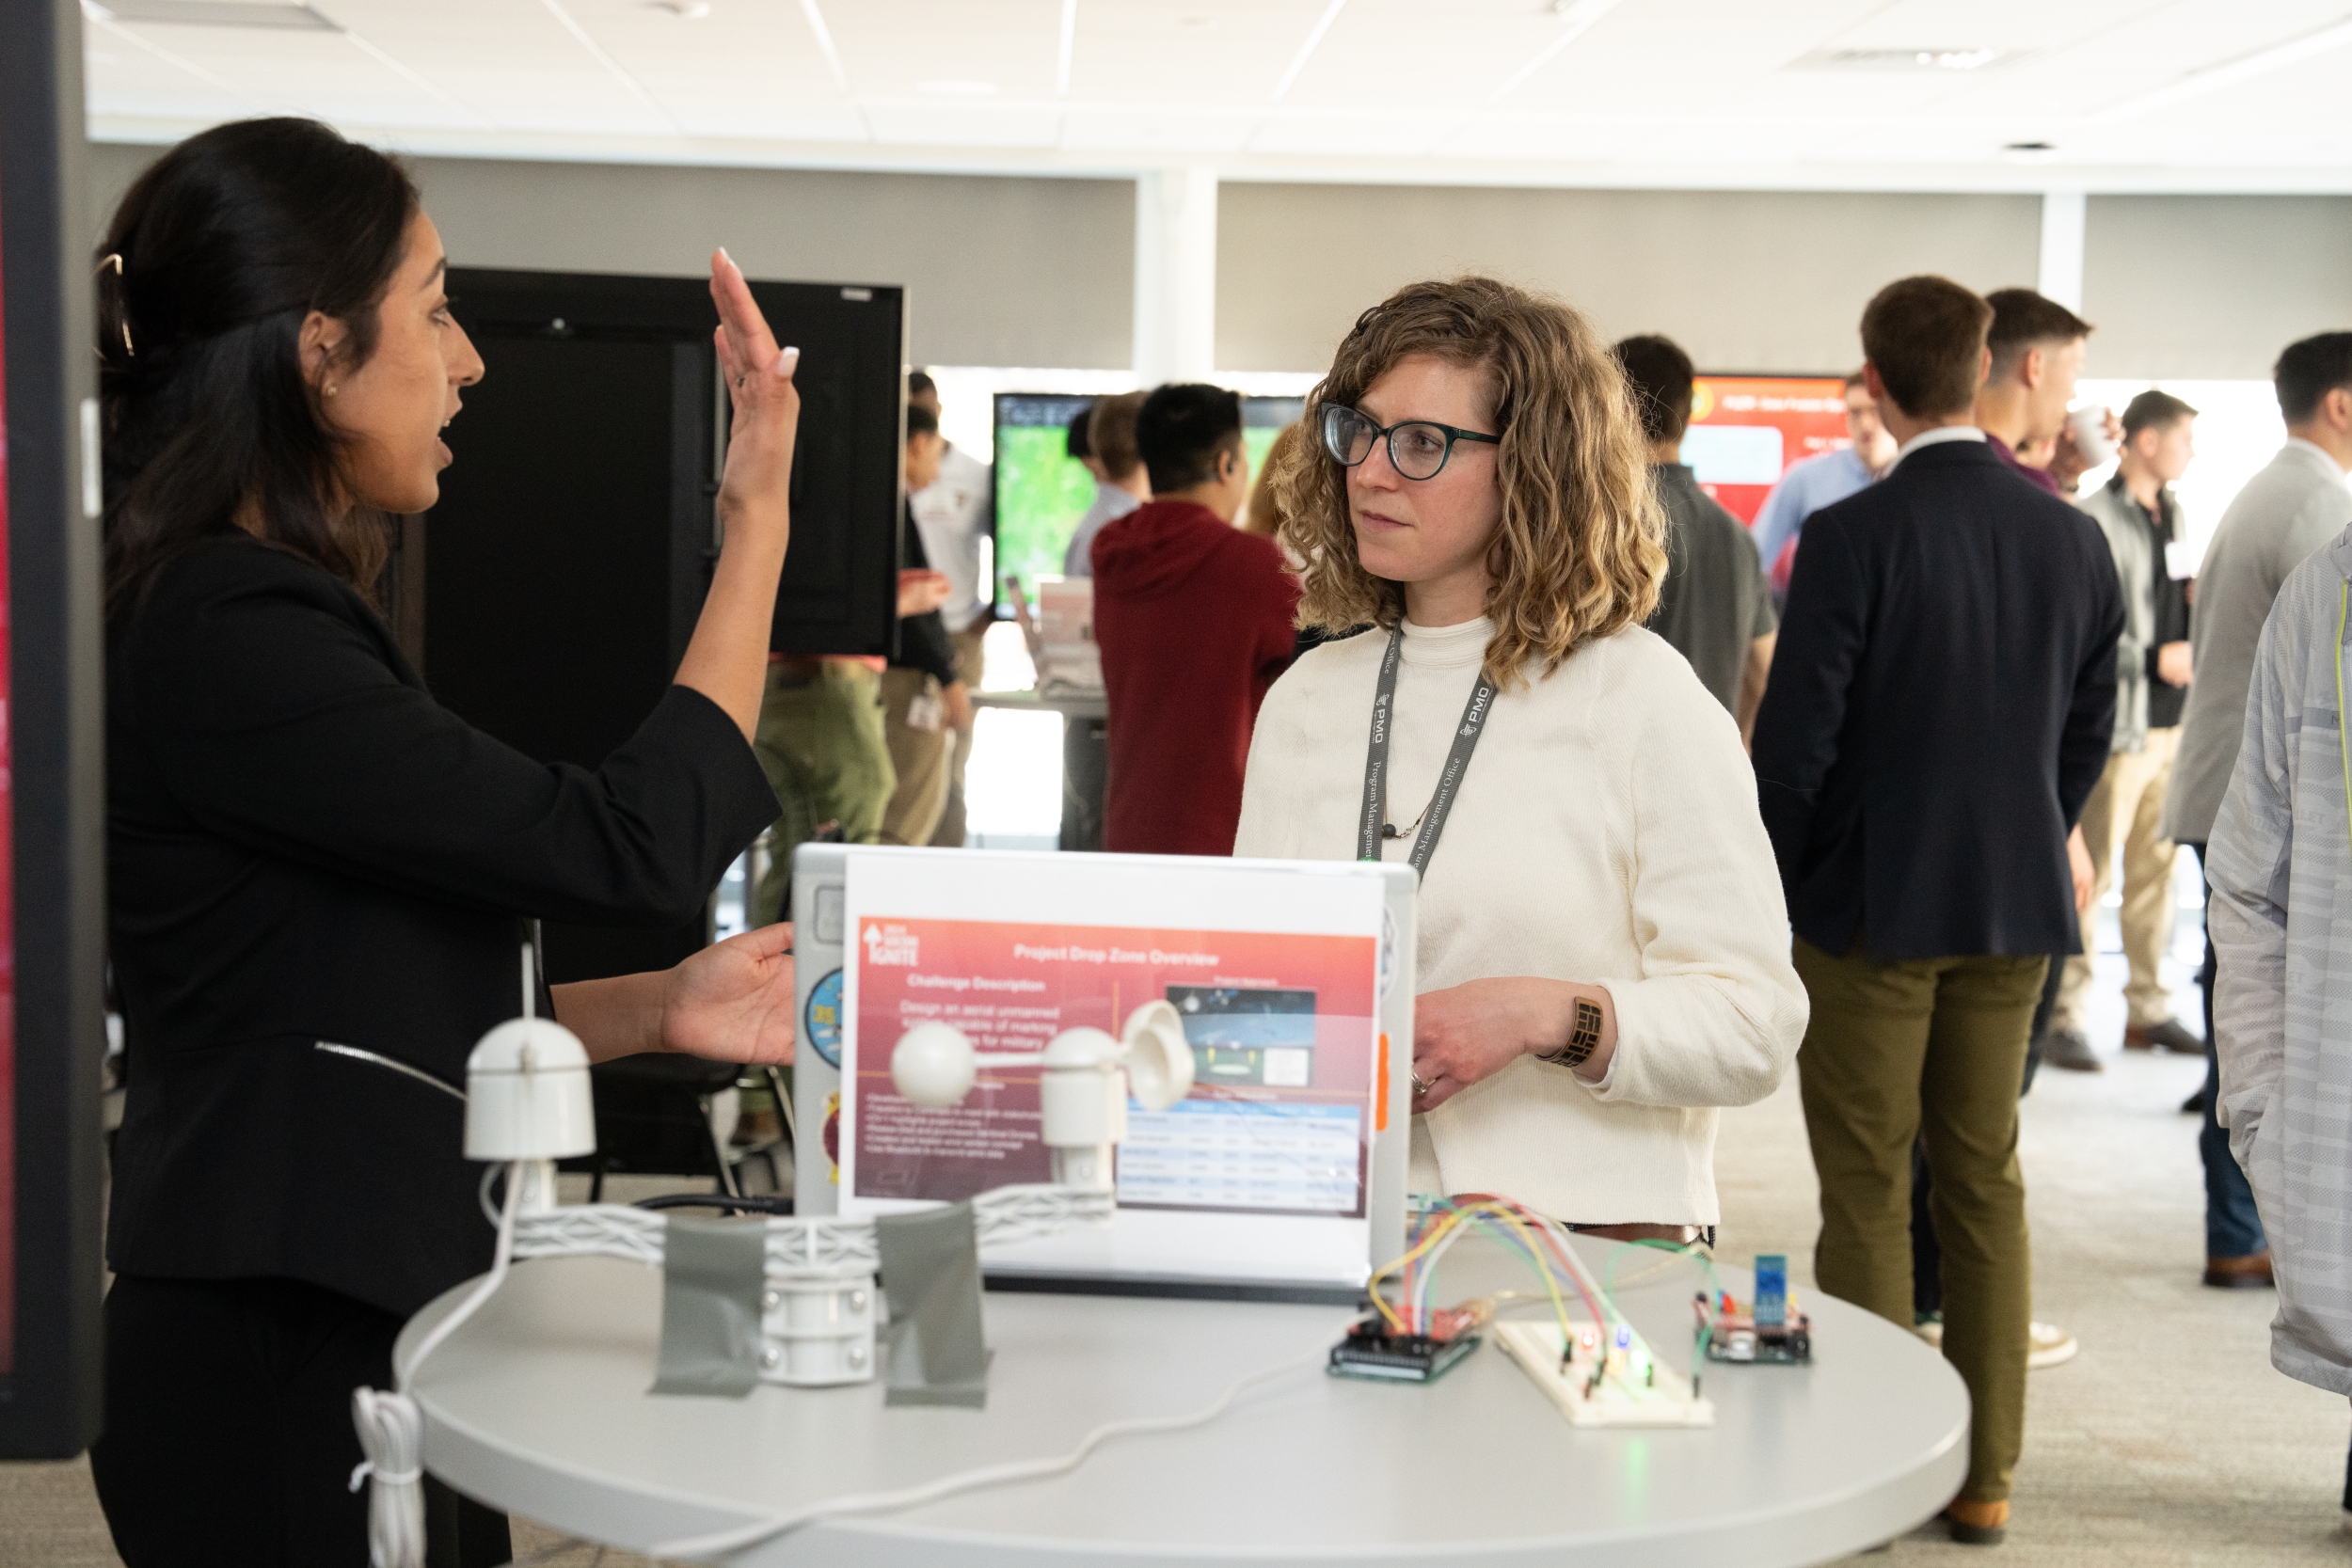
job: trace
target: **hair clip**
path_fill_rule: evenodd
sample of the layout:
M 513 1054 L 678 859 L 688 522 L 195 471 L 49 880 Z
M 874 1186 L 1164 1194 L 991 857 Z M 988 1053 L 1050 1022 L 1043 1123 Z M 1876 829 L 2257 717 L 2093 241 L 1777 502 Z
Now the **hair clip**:
M 124 277 L 124 261 L 119 252 L 111 252 L 101 259 L 95 272 L 102 275 L 111 267 L 119 279 Z M 127 357 L 135 357 L 135 352 L 132 342 L 126 309 L 119 317 L 119 325 Z

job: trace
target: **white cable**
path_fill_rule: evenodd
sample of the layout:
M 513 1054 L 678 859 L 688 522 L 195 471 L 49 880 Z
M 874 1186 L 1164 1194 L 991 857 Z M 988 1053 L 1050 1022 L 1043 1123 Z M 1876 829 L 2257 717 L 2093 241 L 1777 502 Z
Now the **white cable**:
M 1063 1475 L 1078 1467 L 1100 1445 L 1114 1438 L 1184 1431 L 1216 1420 L 1248 1388 L 1298 1370 L 1326 1363 L 1327 1352 L 1320 1349 L 1309 1356 L 1292 1358 L 1235 1381 L 1210 1406 L 1184 1417 L 1135 1418 L 1106 1423 L 1092 1430 L 1067 1455 L 1012 1462 L 960 1472 L 922 1485 L 893 1492 L 846 1496 L 733 1529 L 656 1546 L 649 1555 L 657 1559 L 702 1560 L 732 1553 L 825 1518 L 889 1512 L 920 1506 L 961 1493 Z
M 471 1294 L 429 1333 L 404 1369 L 395 1369 L 395 1383 L 400 1393 L 405 1396 L 420 1367 L 436 1349 L 480 1307 L 502 1282 L 510 1268 L 516 1215 L 523 1180 L 520 1160 L 507 1164 L 506 1189 L 501 1212 L 492 1269 Z
M 365 1460 L 352 1474 L 351 1490 L 372 1480 L 368 1511 L 370 1555 L 374 1568 L 421 1568 L 425 1557 L 425 1536 L 421 1481 L 421 1417 L 413 1401 L 404 1395 L 359 1387 L 353 1393 L 353 1418 Z
M 421 1415 L 409 1392 L 415 1374 L 430 1354 L 485 1302 L 506 1276 L 511 1260 L 517 1197 L 523 1183 L 519 1161 L 506 1167 L 506 1188 L 491 1271 L 469 1296 L 427 1335 L 405 1369 L 395 1369 L 395 1391 L 388 1393 L 362 1387 L 353 1395 L 353 1418 L 364 1457 L 350 1476 L 351 1490 L 372 1481 L 369 1508 L 370 1559 L 373 1568 L 425 1568 L 425 1537 L 421 1462 Z

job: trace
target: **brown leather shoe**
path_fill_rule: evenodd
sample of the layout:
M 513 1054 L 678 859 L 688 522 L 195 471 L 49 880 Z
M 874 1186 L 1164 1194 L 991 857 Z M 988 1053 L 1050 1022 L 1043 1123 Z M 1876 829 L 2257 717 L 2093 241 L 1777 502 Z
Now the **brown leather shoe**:
M 2208 1257 L 2202 1278 L 2203 1285 L 2223 1289 L 2272 1289 L 2275 1284 L 2271 1253 L 2265 1250 L 2255 1254 L 2240 1257 Z
M 2168 1019 L 2154 1024 L 2127 1026 L 2123 1038 L 2124 1049 L 2131 1051 L 2161 1051 L 2177 1054 L 2201 1055 L 2204 1051 L 2204 1040 L 2191 1032 L 2176 1019 Z
M 2050 1029 L 2043 1037 L 2042 1060 L 2045 1066 L 2077 1071 L 2097 1072 L 2104 1070 L 2104 1066 L 2084 1033 L 2078 1029 Z
M 2006 1525 L 2010 1514 L 2008 1500 L 1978 1503 L 1955 1498 L 1943 1513 L 1950 1527 L 1951 1539 L 1958 1544 L 1979 1545 L 1998 1544 L 2004 1540 Z

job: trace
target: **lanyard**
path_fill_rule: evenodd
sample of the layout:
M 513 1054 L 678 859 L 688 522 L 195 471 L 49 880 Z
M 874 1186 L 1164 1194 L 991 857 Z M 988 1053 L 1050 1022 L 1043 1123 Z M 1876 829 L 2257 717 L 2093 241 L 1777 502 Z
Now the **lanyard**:
M 1401 623 L 1393 632 L 1381 664 L 1373 712 L 1359 831 L 1359 861 L 1380 861 L 1382 837 L 1397 835 L 1386 827 L 1388 759 L 1403 635 Z M 1497 689 L 1482 669 L 1459 723 L 1439 779 L 1422 818 L 1408 860 L 1419 879 L 1425 872 L 1491 708 Z

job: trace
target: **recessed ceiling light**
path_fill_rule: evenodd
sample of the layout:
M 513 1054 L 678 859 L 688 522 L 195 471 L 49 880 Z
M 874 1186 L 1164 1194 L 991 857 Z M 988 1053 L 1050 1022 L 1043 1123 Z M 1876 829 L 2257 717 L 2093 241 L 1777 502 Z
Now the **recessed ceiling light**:
M 983 97 L 994 95 L 998 90 L 995 84 L 983 81 L 957 79 L 939 79 L 918 82 L 918 91 L 929 95 L 961 97 Z
M 1791 62 L 1790 69 L 1818 70 L 1912 71 L 1972 71 L 2011 57 L 2012 52 L 1992 47 L 1943 48 L 1819 49 Z
M 2001 153 L 2003 161 L 2013 164 L 2042 164 L 2055 162 L 2060 152 L 2055 144 L 2044 141 L 2021 141 L 2004 145 Z

